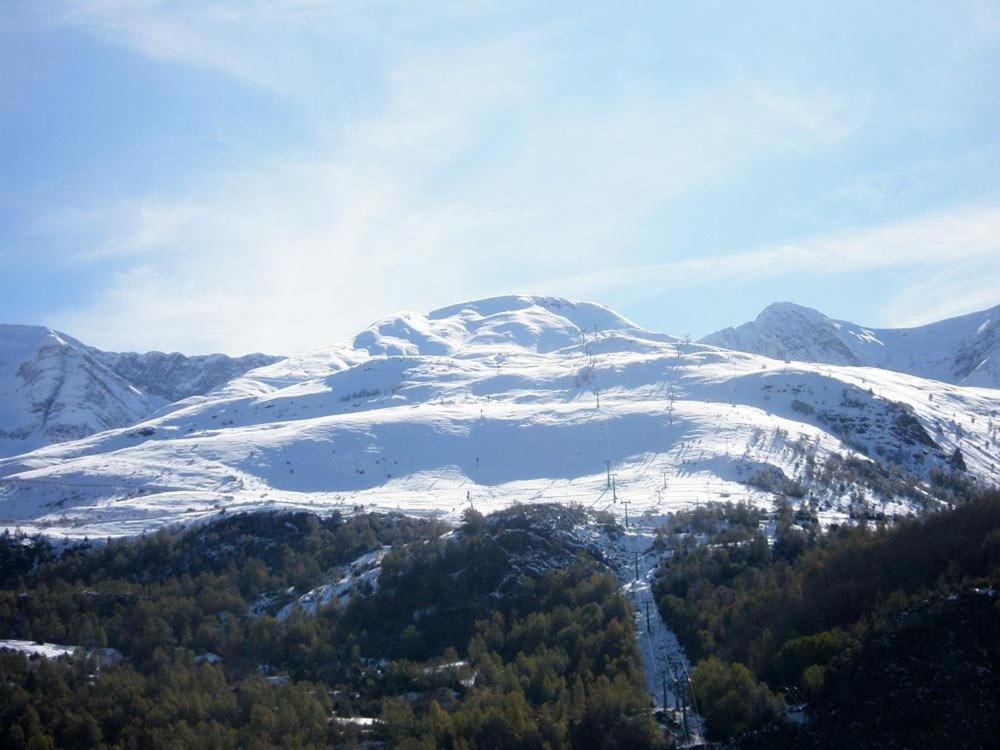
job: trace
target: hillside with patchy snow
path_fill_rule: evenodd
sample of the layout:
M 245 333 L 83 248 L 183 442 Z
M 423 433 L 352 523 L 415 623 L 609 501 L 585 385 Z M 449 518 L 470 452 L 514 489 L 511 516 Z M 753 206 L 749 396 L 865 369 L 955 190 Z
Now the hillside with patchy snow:
M 714 500 L 742 500 L 769 505 L 779 493 L 815 502 L 826 519 L 843 518 L 859 504 L 877 504 L 882 513 L 908 512 L 932 502 L 926 484 L 935 475 L 955 471 L 955 450 L 960 449 L 965 477 L 997 483 L 1000 390 L 963 387 L 875 368 L 796 363 L 690 343 L 643 329 L 605 307 L 550 298 L 503 297 L 444 308 L 427 315 L 404 313 L 381 320 L 345 344 L 300 355 L 249 372 L 211 393 L 176 403 L 143 422 L 0 461 L 0 524 L 70 536 L 135 534 L 167 523 L 196 521 L 221 512 L 285 507 L 320 511 L 361 507 L 455 516 L 471 504 L 484 511 L 520 502 L 574 502 L 619 513 L 668 510 Z
M 257 354 L 234 358 L 219 354 L 194 357 L 156 352 L 140 354 L 103 352 L 62 333 L 45 327 L 0 324 L 0 456 L 14 455 L 54 443 L 78 439 L 101 431 L 128 426 L 149 417 L 170 402 L 211 391 L 250 369 L 278 361 L 277 357 Z
M 986 310 L 914 328 L 896 329 L 876 329 L 830 318 L 815 310 L 790 303 L 770 304 L 754 321 L 716 332 L 702 339 L 703 343 L 780 359 L 842 365 L 876 367 L 961 385 L 1000 388 L 1000 306 Z

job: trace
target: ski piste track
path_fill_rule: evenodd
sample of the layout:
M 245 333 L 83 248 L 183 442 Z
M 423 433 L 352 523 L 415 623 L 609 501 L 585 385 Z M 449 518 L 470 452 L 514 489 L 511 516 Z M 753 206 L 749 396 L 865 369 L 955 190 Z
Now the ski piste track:
M 656 569 L 662 558 L 652 544 L 656 537 L 654 524 L 648 518 L 634 521 L 608 542 L 606 551 L 622 584 L 622 590 L 632 605 L 637 642 L 647 688 L 652 705 L 672 718 L 677 725 L 682 747 L 701 746 L 705 741 L 705 733 L 697 706 L 697 698 L 691 685 L 689 662 L 675 635 L 662 619 L 653 595 L 652 586 Z
M 674 716 L 684 739 L 680 746 L 692 747 L 704 744 L 705 734 L 689 676 L 690 664 L 676 637 L 663 620 L 652 592 L 653 578 L 661 557 L 652 545 L 655 538 L 655 522 L 650 515 L 629 521 L 627 511 L 629 501 L 623 497 L 625 530 L 608 549 L 624 592 L 630 600 L 634 615 L 634 624 L 647 690 L 655 707 Z M 617 504 L 617 480 L 607 425 L 602 423 L 603 447 L 610 485 L 591 504 L 592 508 L 604 502 L 603 510 L 607 511 Z M 675 377 L 671 367 L 653 400 L 662 400 L 668 424 L 672 423 Z M 642 466 L 639 477 L 640 484 L 655 467 L 655 453 Z M 663 470 L 663 489 L 668 487 L 667 471 Z M 612 494 L 611 502 L 606 502 L 609 489 Z M 595 410 L 600 408 L 595 395 Z M 601 386 L 595 377 L 595 389 Z

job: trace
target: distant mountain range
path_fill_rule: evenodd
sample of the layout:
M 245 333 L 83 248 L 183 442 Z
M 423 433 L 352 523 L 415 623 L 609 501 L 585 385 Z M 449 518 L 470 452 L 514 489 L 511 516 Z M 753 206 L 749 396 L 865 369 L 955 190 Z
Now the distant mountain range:
M 962 387 L 892 370 L 800 361 L 809 356 L 857 364 L 865 361 L 829 330 L 817 313 L 781 304 L 764 317 L 785 319 L 789 334 L 763 356 L 690 342 L 642 328 L 604 306 L 549 297 L 509 296 L 458 304 L 425 314 L 406 312 L 387 317 L 340 344 L 252 368 L 224 383 L 225 368 L 203 378 L 198 359 L 178 369 L 150 363 L 140 379 L 114 355 L 106 356 L 48 329 L 21 330 L 4 348 L 5 375 L 5 430 L 29 422 L 20 446 L 53 438 L 67 441 L 0 459 L 0 525 L 68 536 L 119 536 L 226 512 L 270 508 L 342 509 L 369 508 L 458 517 L 470 504 L 485 512 L 515 503 L 574 502 L 597 509 L 663 512 L 718 499 L 772 507 L 775 496 L 789 495 L 814 506 L 826 524 L 860 513 L 905 513 L 938 506 L 941 477 L 992 485 L 1000 483 L 1000 389 Z M 969 345 L 968 325 L 946 322 L 936 338 L 925 334 L 909 351 L 880 361 L 939 374 L 931 365 L 945 358 L 947 375 Z M 189 394 L 194 384 L 207 393 L 168 405 L 155 393 Z M 854 327 L 853 337 L 887 349 L 879 332 Z M 980 360 L 968 370 L 979 378 L 987 371 Z
M 46 327 L 22 325 L 0 325 L 0 456 L 17 454 L 53 443 L 81 438 L 104 430 L 128 426 L 147 418 L 169 403 L 208 392 L 250 369 L 275 362 L 279 357 L 257 354 L 236 358 L 218 354 L 188 357 L 181 354 L 105 352 L 86 345 L 72 337 Z
M 832 319 L 813 309 L 787 302 L 769 305 L 752 321 L 734 328 L 727 328 L 700 339 L 702 343 L 779 359 L 840 365 L 876 367 L 960 385 L 996 388 L 1000 387 L 1000 306 L 914 328 L 870 328 L 852 322 Z

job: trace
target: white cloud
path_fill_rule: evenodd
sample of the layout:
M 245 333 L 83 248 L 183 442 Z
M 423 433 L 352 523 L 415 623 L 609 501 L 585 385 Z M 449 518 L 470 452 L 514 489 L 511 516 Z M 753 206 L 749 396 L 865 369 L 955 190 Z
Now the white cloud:
M 267 74 L 258 54 L 252 56 L 250 44 L 239 45 L 240 27 L 245 32 L 245 13 L 238 13 L 238 6 L 213 7 L 210 3 L 175 3 L 171 13 L 165 13 L 166 4 L 157 0 L 69 0 L 65 3 L 58 3 L 55 18 L 61 23 L 86 30 L 100 37 L 120 43 L 154 59 L 179 62 L 217 70 L 251 83 L 269 88 L 277 88 L 275 80 Z M 258 3 L 247 3 L 258 12 L 263 9 Z
M 320 93 L 335 89 L 343 93 L 356 83 L 343 73 L 355 57 L 364 57 L 369 64 L 382 64 L 375 51 L 379 46 L 403 50 L 409 47 L 412 30 L 448 24 L 495 4 L 488 1 L 446 0 L 432 4 L 402 3 L 389 0 L 40 0 L 46 19 L 55 24 L 72 27 L 156 60 L 211 70 L 297 101 L 298 105 L 313 106 Z
M 901 285 L 900 290 L 890 296 L 884 311 L 882 324 L 897 327 L 911 327 L 993 307 L 1000 304 L 1000 251 L 992 256 L 967 260 L 957 258 L 952 262 L 916 271 L 907 275 L 905 284 Z
M 145 198 L 89 212 L 88 222 L 107 220 L 100 244 L 84 253 L 120 256 L 140 268 L 112 278 L 90 307 L 60 313 L 57 323 L 79 335 L 114 346 L 293 351 L 336 341 L 400 305 L 425 309 L 463 298 L 537 285 L 534 280 L 555 276 L 551 291 L 573 288 L 572 270 L 614 262 L 621 236 L 664 202 L 736 169 L 764 149 L 782 148 L 800 135 L 736 92 L 723 92 L 706 100 L 670 106 L 651 100 L 633 100 L 614 114 L 565 117 L 529 124 L 504 163 L 466 171 L 461 163 L 491 135 L 478 132 L 474 121 L 496 103 L 491 100 L 472 106 L 459 96 L 449 105 L 431 97 L 426 110 L 406 102 L 374 121 L 361 123 L 345 148 L 311 163 L 292 161 L 218 177 L 187 197 L 157 201 Z M 484 81 L 441 70 L 438 77 L 450 75 L 449 89 L 458 92 Z M 427 186 L 455 169 L 455 180 L 439 192 Z M 747 137 L 738 125 L 758 122 L 757 136 Z M 402 120 L 419 124 L 415 129 L 397 127 Z
M 212 175 L 198 175 L 185 193 L 85 205 L 48 220 L 56 232 L 98 238 L 81 247 L 78 261 L 114 261 L 122 269 L 97 290 L 92 304 L 54 314 L 49 321 L 97 345 L 124 348 L 291 352 L 336 342 L 398 307 L 426 309 L 457 300 L 525 288 L 561 294 L 588 287 L 576 269 L 612 266 L 630 249 L 620 244 L 629 231 L 672 199 L 739 171 L 766 153 L 825 146 L 848 137 L 863 120 L 829 92 L 775 87 L 743 77 L 682 94 L 662 95 L 639 79 L 597 103 L 583 90 L 559 97 L 576 62 L 561 58 L 556 40 L 563 27 L 555 25 L 438 47 L 405 46 L 376 54 L 381 94 L 376 111 L 343 120 L 335 143 L 320 137 L 297 152 Z M 276 6 L 270 3 L 226 4 L 207 11 L 201 3 L 182 3 L 180 13 L 164 13 L 161 2 L 77 1 L 67 21 L 120 41 L 151 56 L 209 66 L 283 93 L 302 91 L 297 57 L 287 36 L 330 16 L 327 4 L 310 2 Z M 254 59 L 262 45 L 239 43 L 243 24 L 273 32 L 268 60 Z M 633 284 L 645 270 L 608 272 L 589 285 L 596 297 L 611 283 Z M 713 262 L 662 267 L 705 275 Z M 348 6 L 336 6 L 345 24 L 361 25 Z M 532 111 L 539 102 L 550 104 L 541 114 Z M 406 27 L 398 18 L 384 28 Z
M 1000 206 L 970 206 L 947 213 L 936 212 L 875 227 L 740 253 L 701 256 L 696 258 L 620 268 L 608 267 L 564 280 L 567 285 L 583 294 L 589 294 L 641 285 L 660 285 L 665 288 L 691 285 L 732 278 L 752 279 L 803 274 L 845 274 L 893 269 L 948 266 L 957 261 L 995 260 L 1000 254 Z

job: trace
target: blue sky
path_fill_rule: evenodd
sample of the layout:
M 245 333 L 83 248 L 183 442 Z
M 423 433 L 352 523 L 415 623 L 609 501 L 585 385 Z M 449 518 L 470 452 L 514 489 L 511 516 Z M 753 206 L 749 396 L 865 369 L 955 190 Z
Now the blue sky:
M 418 3 L 232 0 L 13 0 L 0 16 L 0 321 L 51 324 L 101 348 L 290 353 L 332 343 L 399 309 L 427 310 L 462 300 L 515 291 L 601 301 L 652 329 L 697 336 L 751 318 L 771 301 L 791 300 L 870 325 L 909 325 L 1000 304 L 1000 3 L 981 0 L 939 2 L 731 3 L 450 2 Z

